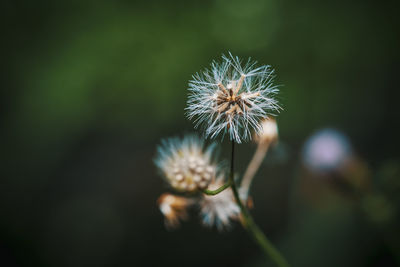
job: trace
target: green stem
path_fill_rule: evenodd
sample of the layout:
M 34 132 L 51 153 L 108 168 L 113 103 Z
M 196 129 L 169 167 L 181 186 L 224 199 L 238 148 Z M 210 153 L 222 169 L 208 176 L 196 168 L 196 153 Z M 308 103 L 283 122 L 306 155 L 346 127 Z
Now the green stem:
M 261 248 L 267 257 L 271 258 L 275 262 L 277 266 L 286 267 L 290 266 L 285 259 L 264 234 L 254 221 L 251 215 L 247 209 L 243 204 L 240 198 L 234 179 L 234 142 L 232 139 L 232 144 L 231 165 L 229 181 L 231 182 L 231 187 L 236 201 L 240 208 L 245 229 L 249 232 Z
M 231 184 L 232 184 L 230 180 L 229 181 L 217 189 L 213 190 L 206 189 L 202 190 L 203 193 L 207 195 L 216 195 L 231 186 Z

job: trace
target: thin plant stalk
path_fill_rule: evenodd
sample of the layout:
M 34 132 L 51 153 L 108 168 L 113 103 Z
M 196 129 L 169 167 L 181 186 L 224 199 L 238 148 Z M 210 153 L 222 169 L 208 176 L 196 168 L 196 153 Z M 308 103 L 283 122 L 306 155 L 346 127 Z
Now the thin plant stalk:
M 270 142 L 259 142 L 255 153 L 246 170 L 242 180 L 241 182 L 240 191 L 242 198 L 244 201 L 247 199 L 250 188 L 252 181 L 268 151 L 270 144 Z
M 231 183 L 230 179 L 228 182 L 218 188 L 214 190 L 205 189 L 204 188 L 202 192 L 207 195 L 216 195 L 223 191 L 229 187 L 230 187 L 232 183 Z
M 288 267 L 289 265 L 285 259 L 264 234 L 254 221 L 251 215 L 247 209 L 243 204 L 239 196 L 239 193 L 236 184 L 234 180 L 234 154 L 235 142 L 231 140 L 232 144 L 231 162 L 230 175 L 229 179 L 231 183 L 231 187 L 236 201 L 240 208 L 242 216 L 242 220 L 244 227 L 251 235 L 258 244 L 263 251 L 266 256 L 271 259 L 275 262 L 277 266 L 284 267 Z

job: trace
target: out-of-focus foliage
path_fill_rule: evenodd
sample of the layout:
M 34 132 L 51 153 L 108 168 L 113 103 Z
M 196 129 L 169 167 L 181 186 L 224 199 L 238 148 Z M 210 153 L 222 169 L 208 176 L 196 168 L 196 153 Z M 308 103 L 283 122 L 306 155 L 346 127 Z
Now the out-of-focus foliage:
M 2 62 L 4 66 L 0 100 L 2 145 L 0 242 L 5 259 L 22 266 L 143 265 L 221 265 L 226 266 L 256 264 L 261 261 L 258 249 L 238 226 L 230 233 L 222 234 L 204 229 L 194 222 L 173 233 L 165 232 L 155 201 L 165 188 L 152 163 L 156 144 L 161 137 L 194 131 L 184 115 L 188 79 L 228 50 L 244 58 L 251 57 L 276 69 L 276 81 L 281 85 L 280 101 L 284 109 L 278 118 L 281 143 L 267 158 L 254 185 L 255 216 L 268 236 L 281 247 L 293 266 L 378 266 L 399 263 L 398 215 L 399 119 L 397 90 L 399 53 L 396 1 L 271 1 L 218 1 L 8 1 L 2 3 Z M 326 126 L 337 128 L 347 134 L 359 159 L 349 173 L 334 174 L 336 178 L 322 180 L 299 167 L 301 145 L 313 131 Z M 255 146 L 241 145 L 237 171 L 243 172 Z M 367 177 L 369 186 L 358 193 L 344 185 L 352 177 Z

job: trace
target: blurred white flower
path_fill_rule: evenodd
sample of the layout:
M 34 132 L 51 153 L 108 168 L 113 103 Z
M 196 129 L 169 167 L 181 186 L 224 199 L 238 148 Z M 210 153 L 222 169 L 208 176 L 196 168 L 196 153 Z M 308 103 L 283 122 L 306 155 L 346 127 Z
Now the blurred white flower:
M 187 136 L 182 139 L 176 138 L 171 138 L 162 141 L 162 145 L 158 147 L 158 153 L 155 162 L 158 167 L 169 184 L 175 189 L 179 191 L 192 192 L 197 190 L 206 188 L 217 173 L 217 165 L 212 162 L 212 153 L 216 145 L 211 145 L 205 148 L 202 140 L 194 136 Z
M 228 133 L 231 140 L 233 140 L 238 143 L 251 139 L 251 130 L 254 130 L 257 134 L 261 134 L 262 128 L 259 121 L 264 118 L 280 109 L 279 105 L 273 97 L 278 91 L 277 86 L 273 85 L 274 71 L 269 65 L 256 67 L 256 62 L 249 59 L 244 65 L 241 60 L 229 53 L 229 56 L 222 56 L 222 63 L 212 62 L 211 66 L 211 70 L 206 69 L 201 73 L 197 73 L 189 83 L 189 96 L 187 109 L 187 115 L 190 119 L 195 118 L 195 127 L 202 125 L 205 131 L 205 135 L 213 138 L 220 134 L 224 135 Z
M 161 211 L 165 218 L 165 226 L 169 229 L 175 228 L 180 225 L 180 220 L 184 220 L 187 219 L 187 209 L 189 205 L 193 204 L 193 201 L 187 198 L 173 195 L 172 194 L 164 193 L 159 198 L 157 202 Z
M 233 220 L 239 220 L 240 216 L 240 210 L 239 206 L 235 202 L 233 193 L 231 188 L 228 188 L 216 195 L 206 195 L 204 194 L 200 201 L 200 206 L 203 224 L 206 226 L 211 227 L 216 226 L 218 230 L 229 229 Z M 220 177 L 214 181 L 210 184 L 209 189 L 213 190 L 218 188 L 224 184 L 224 178 Z
M 349 160 L 352 156 L 352 149 L 347 137 L 337 130 L 331 129 L 322 129 L 317 132 L 308 138 L 303 148 L 302 155 L 304 164 L 313 171 L 326 172 L 336 170 L 343 167 Z

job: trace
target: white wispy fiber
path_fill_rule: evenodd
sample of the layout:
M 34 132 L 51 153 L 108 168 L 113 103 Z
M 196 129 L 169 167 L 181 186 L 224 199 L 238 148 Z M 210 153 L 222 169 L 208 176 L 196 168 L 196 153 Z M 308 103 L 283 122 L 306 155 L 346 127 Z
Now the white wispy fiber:
M 239 220 L 240 214 L 240 209 L 236 202 L 235 202 L 233 193 L 231 188 L 228 188 L 216 195 L 203 195 L 200 201 L 200 210 L 202 217 L 202 221 L 205 226 L 210 227 L 216 226 L 218 230 L 230 229 L 232 221 Z M 224 184 L 223 177 L 219 177 L 210 184 L 209 189 L 214 189 L 218 188 Z
M 217 166 L 213 161 L 212 156 L 215 146 L 213 144 L 205 148 L 204 142 L 196 136 L 190 135 L 183 138 L 184 139 L 174 138 L 164 139 L 158 148 L 158 152 L 155 161 L 156 164 L 169 184 L 176 190 L 186 192 L 192 192 L 197 190 L 206 188 L 215 177 L 217 172 Z
M 189 119 L 194 119 L 195 123 L 195 127 L 202 126 L 205 131 L 205 135 L 213 138 L 219 135 L 229 134 L 230 139 L 238 143 L 251 139 L 251 130 L 253 130 L 258 134 L 262 134 L 262 127 L 259 121 L 280 110 L 277 101 L 273 98 L 279 91 L 276 85 L 273 84 L 274 74 L 274 70 L 268 65 L 256 67 L 256 62 L 249 59 L 244 63 L 238 58 L 229 53 L 229 56 L 222 55 L 222 62 L 212 61 L 210 69 L 206 69 L 200 73 L 196 73 L 193 78 L 189 83 L 189 97 L 187 103 L 187 115 Z

